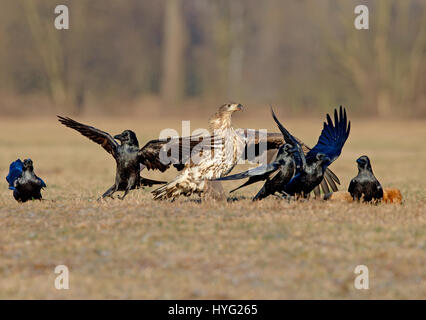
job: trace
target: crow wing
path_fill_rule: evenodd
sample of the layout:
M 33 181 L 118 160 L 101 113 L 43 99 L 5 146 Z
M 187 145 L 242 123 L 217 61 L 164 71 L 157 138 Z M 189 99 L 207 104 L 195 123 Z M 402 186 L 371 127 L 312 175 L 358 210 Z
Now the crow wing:
M 19 159 L 17 159 L 17 160 L 11 163 L 10 166 L 8 175 L 6 178 L 6 179 L 9 184 L 9 189 L 11 190 L 15 190 L 14 183 L 14 181 L 18 179 L 22 174 L 23 170 L 23 164 L 21 160 Z
M 116 159 L 118 144 L 112 136 L 108 133 L 88 125 L 83 124 L 76 121 L 68 117 L 58 116 L 58 121 L 64 125 L 77 131 L 84 136 L 88 138 L 96 143 L 100 145 L 109 153 Z
M 334 125 L 328 113 L 327 116 L 327 122 L 324 122 L 324 126 L 320 136 L 316 145 L 307 153 L 306 158 L 307 162 L 310 163 L 315 162 L 317 153 L 322 153 L 326 155 L 331 160 L 327 165 L 331 164 L 335 160 L 338 158 L 345 143 L 349 135 L 350 131 L 350 121 L 348 124 L 347 118 L 346 111 L 341 105 L 338 113 L 336 108 L 334 111 Z
M 221 181 L 228 180 L 235 180 L 244 179 L 250 177 L 249 181 L 254 181 L 250 183 L 253 183 L 259 181 L 264 180 L 272 173 L 279 169 L 280 165 L 274 162 L 266 165 L 262 165 L 252 169 L 247 170 L 247 171 L 232 175 L 227 176 L 220 178 L 214 180 L 218 181 L 217 180 Z
M 352 195 L 355 191 L 356 183 L 357 183 L 355 178 L 353 178 L 350 182 L 348 189 L 348 192 Z
M 161 184 L 165 184 L 168 182 L 164 181 L 160 181 L 148 179 L 149 178 L 140 177 L 140 185 L 143 186 L 147 186 L 152 187 L 154 185 Z
M 275 171 L 268 172 L 262 175 L 254 176 L 250 176 L 250 178 L 244 183 L 236 188 L 233 189 L 229 192 L 231 193 L 236 191 L 242 188 L 250 185 L 257 182 L 267 180 L 269 179 L 270 180 L 274 179 L 280 171 L 279 170 L 275 170 Z
M 247 181 L 243 184 L 231 190 L 230 193 L 234 192 L 239 189 L 250 185 L 257 182 L 266 180 L 271 179 L 278 174 L 279 170 L 279 168 L 278 168 L 275 170 L 273 169 L 269 171 L 267 171 L 263 174 L 255 175 L 251 175 Z
M 306 167 L 306 163 L 305 154 L 303 150 L 300 142 L 292 135 L 287 130 L 280 122 L 277 118 L 272 108 L 271 109 L 271 110 L 273 118 L 281 132 L 286 142 L 287 143 L 297 148 L 297 153 L 296 151 L 293 155 L 296 165 L 296 171 L 300 170 L 302 167 L 303 169 Z
M 41 188 L 45 188 L 47 187 L 45 183 L 40 177 L 36 176 L 35 176 L 41 187 Z

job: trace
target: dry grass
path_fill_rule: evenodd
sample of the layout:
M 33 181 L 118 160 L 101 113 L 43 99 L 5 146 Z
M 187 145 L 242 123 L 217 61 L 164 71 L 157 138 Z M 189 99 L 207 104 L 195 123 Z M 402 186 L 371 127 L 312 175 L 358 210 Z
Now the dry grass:
M 14 200 L 4 181 L 0 194 L 0 299 L 17 298 L 254 298 L 426 298 L 426 223 L 425 122 L 394 122 L 354 120 L 352 133 L 342 155 L 331 168 L 341 177 L 343 190 L 356 172 L 355 159 L 362 154 L 370 155 L 376 175 L 384 186 L 401 188 L 405 204 L 377 206 L 320 202 L 289 203 L 271 198 L 254 205 L 249 199 L 260 186 L 256 185 L 237 194 L 241 201 L 222 203 L 209 202 L 201 204 L 186 199 L 173 203 L 152 201 L 149 190 L 133 191 L 124 202 L 111 200 L 99 203 L 94 200 L 113 183 L 115 168 L 112 158 L 99 147 L 67 128 L 60 126 L 53 118 L 21 122 L 14 120 L 0 122 L 0 176 L 6 176 L 9 163 L 17 158 L 32 157 L 37 173 L 47 182 L 48 188 L 43 194 L 47 201 L 18 204 Z M 142 142 L 158 136 L 159 128 L 181 126 L 176 118 L 159 121 L 122 119 L 116 123 L 107 119 L 85 119 L 101 128 L 116 133 L 125 128 L 134 128 Z M 321 127 L 321 119 L 303 120 L 287 120 L 281 116 L 290 129 L 307 142 L 314 143 Z M 65 263 L 70 269 L 70 290 L 59 291 L 54 288 L 54 266 Z M 353 286 L 355 265 L 366 264 L 370 271 L 370 290 L 358 291 Z M 250 119 L 244 114 L 235 118 L 237 126 L 274 128 L 266 111 L 262 120 Z M 144 172 L 146 177 L 171 179 L 176 172 L 171 171 L 164 174 Z M 197 119 L 193 124 L 194 129 L 205 124 L 205 119 Z M 226 183 L 224 188 L 229 191 L 237 183 Z

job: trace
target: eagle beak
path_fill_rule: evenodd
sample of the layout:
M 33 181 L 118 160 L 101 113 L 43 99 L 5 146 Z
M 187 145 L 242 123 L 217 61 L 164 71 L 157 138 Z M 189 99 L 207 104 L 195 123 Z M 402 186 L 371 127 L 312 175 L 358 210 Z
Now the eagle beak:
M 235 111 L 243 111 L 243 106 L 240 104 L 239 103 L 236 107 Z

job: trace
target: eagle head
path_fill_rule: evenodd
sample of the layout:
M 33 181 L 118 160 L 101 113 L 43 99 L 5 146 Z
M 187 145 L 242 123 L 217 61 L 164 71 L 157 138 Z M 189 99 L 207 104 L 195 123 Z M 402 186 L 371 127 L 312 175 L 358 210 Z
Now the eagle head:
M 221 106 L 218 111 L 210 120 L 210 125 L 212 130 L 225 130 L 231 126 L 231 118 L 232 114 L 236 111 L 241 111 L 243 110 L 243 106 L 241 104 L 237 103 L 228 103 Z
M 243 106 L 241 104 L 237 103 L 226 103 L 219 108 L 219 112 L 222 113 L 231 113 L 231 114 L 236 111 L 241 111 L 243 110 Z

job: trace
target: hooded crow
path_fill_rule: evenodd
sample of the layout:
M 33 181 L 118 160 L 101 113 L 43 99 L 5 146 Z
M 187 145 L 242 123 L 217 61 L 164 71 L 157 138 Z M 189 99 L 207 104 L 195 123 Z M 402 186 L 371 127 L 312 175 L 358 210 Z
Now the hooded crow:
M 358 175 L 351 180 L 348 190 L 354 200 L 361 200 L 366 202 L 375 201 L 380 201 L 383 197 L 383 190 L 381 185 L 374 175 L 372 169 L 370 160 L 367 156 L 363 155 L 356 160 L 358 167 Z
M 284 196 L 301 196 L 306 197 L 323 181 L 325 172 L 330 164 L 338 158 L 349 135 L 350 131 L 350 121 L 348 124 L 346 112 L 340 105 L 339 113 L 335 108 L 334 113 L 334 124 L 329 115 L 327 113 L 327 122 L 324 122 L 324 126 L 317 143 L 306 155 L 302 152 L 295 152 L 296 168 L 296 172 L 294 176 L 283 189 Z M 274 119 L 283 134 L 289 136 L 299 148 L 301 147 L 297 139 L 292 136 L 279 121 L 273 113 Z
M 139 148 L 139 143 L 135 133 L 130 130 L 126 130 L 121 133 L 113 137 L 108 133 L 88 125 L 83 124 L 67 117 L 58 116 L 58 120 L 64 125 L 73 129 L 100 145 L 109 153 L 114 157 L 117 164 L 115 182 L 100 198 L 110 197 L 113 198 L 113 194 L 117 191 L 124 191 L 124 193 L 119 199 L 123 200 L 129 191 L 144 186 L 151 186 L 155 184 L 163 184 L 166 182 L 146 179 L 140 176 L 140 172 L 145 168 L 149 170 L 157 169 L 163 172 L 169 168 L 172 163 L 178 169 L 182 167 L 181 164 L 186 161 L 190 157 L 192 148 L 199 145 L 199 138 L 191 137 L 180 137 L 149 141 L 144 147 Z M 169 157 L 170 162 L 167 163 L 161 159 L 161 152 L 163 152 L 166 144 L 170 147 Z M 179 152 L 172 152 L 177 149 Z
M 42 200 L 41 189 L 46 187 L 46 185 L 42 179 L 36 176 L 34 172 L 33 161 L 30 159 L 25 159 L 23 162 L 19 159 L 10 164 L 9 175 L 5 178 L 9 184 L 9 189 L 13 191 L 13 195 L 15 199 L 19 202 L 25 202 L 29 200 Z

